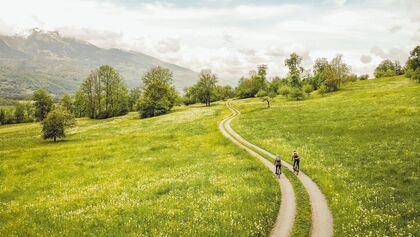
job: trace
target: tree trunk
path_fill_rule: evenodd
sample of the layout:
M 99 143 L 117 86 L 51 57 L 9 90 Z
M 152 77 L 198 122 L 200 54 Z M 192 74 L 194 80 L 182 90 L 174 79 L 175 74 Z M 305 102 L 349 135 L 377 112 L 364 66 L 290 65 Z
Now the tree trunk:
M 268 107 L 269 109 L 270 107 L 270 101 L 267 101 Z
M 56 136 L 54 136 L 54 142 L 56 142 Z

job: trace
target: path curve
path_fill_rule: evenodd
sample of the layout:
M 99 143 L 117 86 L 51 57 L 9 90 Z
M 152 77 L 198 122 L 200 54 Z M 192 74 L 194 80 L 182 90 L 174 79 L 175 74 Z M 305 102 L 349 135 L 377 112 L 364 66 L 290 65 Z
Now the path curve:
M 281 175 L 279 180 L 279 184 L 281 191 L 281 203 L 278 215 L 274 226 L 269 236 L 286 237 L 290 236 L 291 231 L 293 227 L 296 211 L 295 197 L 294 193 L 293 188 L 289 180 L 283 175 Z M 271 170 L 271 172 L 275 173 L 275 168 L 273 164 L 256 152 L 249 148 L 244 145 L 238 141 L 227 131 L 225 126 L 230 124 L 231 121 L 237 114 L 232 110 L 233 113 L 219 122 L 218 126 L 223 135 L 229 139 L 234 143 L 245 150 L 252 155 L 257 158 L 267 167 Z
M 315 182 L 302 172 L 299 172 L 298 178 L 302 183 L 307 191 L 309 195 L 311 206 L 312 218 L 311 233 L 311 237 L 328 237 L 333 236 L 333 220 L 332 215 L 330 211 L 325 197 Z M 228 132 L 233 136 L 235 140 L 242 144 L 271 158 L 275 159 L 275 155 L 266 150 L 251 143 L 242 137 L 231 128 L 230 123 L 232 119 L 240 114 L 239 110 L 235 108 L 228 101 L 227 105 L 229 109 L 234 113 L 230 118 L 230 120 L 225 123 L 225 127 Z M 285 162 L 282 162 L 283 166 L 286 166 L 289 170 L 294 171 L 291 165 Z

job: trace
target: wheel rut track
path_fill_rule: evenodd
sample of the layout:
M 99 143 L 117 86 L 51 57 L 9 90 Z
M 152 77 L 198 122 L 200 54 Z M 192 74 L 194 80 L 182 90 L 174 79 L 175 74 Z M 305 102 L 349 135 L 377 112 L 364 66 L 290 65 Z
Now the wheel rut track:
M 298 178 L 308 192 L 311 206 L 311 237 L 328 237 L 333 236 L 333 219 L 325 197 L 315 182 L 310 179 L 307 175 L 302 172 L 299 172 Z M 294 219 L 296 213 L 295 200 L 293 189 L 289 181 L 284 175 L 281 175 L 279 182 L 282 194 L 280 210 L 274 227 L 270 235 L 273 236 L 289 236 L 293 227 Z M 257 158 L 274 173 L 275 169 L 274 165 L 261 155 L 259 154 L 263 154 L 267 157 L 274 159 L 275 155 L 264 149 L 246 140 L 233 130 L 230 125 L 231 121 L 240 114 L 240 111 L 235 108 L 228 101 L 227 106 L 233 113 L 219 122 L 218 126 L 221 132 L 234 143 L 247 151 L 252 155 Z M 282 161 L 283 166 L 293 171 L 292 165 Z

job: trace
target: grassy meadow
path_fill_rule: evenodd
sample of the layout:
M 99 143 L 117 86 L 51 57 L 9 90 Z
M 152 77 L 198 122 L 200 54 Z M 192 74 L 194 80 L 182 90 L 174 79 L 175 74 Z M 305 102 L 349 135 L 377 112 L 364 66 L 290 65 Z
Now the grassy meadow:
M 335 236 L 420 236 L 419 206 L 420 200 L 419 172 L 420 162 L 420 85 L 403 77 L 394 77 L 350 83 L 340 91 L 323 96 L 313 94 L 304 101 L 293 101 L 277 96 L 270 109 L 266 109 L 266 103 L 257 98 L 234 101 L 234 105 L 241 110 L 241 116 L 232 121 L 232 127 L 248 140 L 273 152 L 281 154 L 287 162 L 291 162 L 291 151 L 296 148 L 302 157 L 301 169 L 317 182 L 327 198 L 333 213 Z
M 222 103 L 211 107 L 180 107 L 168 115 L 147 119 L 138 119 L 138 113 L 132 113 L 126 116 L 102 120 L 79 119 L 75 128 L 68 130 L 66 139 L 57 143 L 42 140 L 40 136 L 40 124 L 34 123 L 0 126 L 0 236 L 18 235 L 25 236 L 173 236 L 264 236 L 269 233 L 276 218 L 279 206 L 279 196 L 278 183 L 270 172 L 255 159 L 223 137 L 217 129 L 217 122 L 230 113 Z

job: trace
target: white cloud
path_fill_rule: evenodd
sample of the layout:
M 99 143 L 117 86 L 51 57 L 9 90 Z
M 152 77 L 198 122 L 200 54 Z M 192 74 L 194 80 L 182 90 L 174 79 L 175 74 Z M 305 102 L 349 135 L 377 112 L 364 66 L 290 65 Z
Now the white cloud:
M 341 0 L 325 0 L 323 7 L 300 4 L 277 4 L 265 5 L 261 3 L 251 5 L 237 4 L 231 7 L 181 7 L 174 4 L 140 4 L 136 7 L 129 7 L 119 4 L 90 0 L 40 0 L 36 1 L 24 0 L 16 0 L 4 2 L 0 8 L 0 33 L 5 34 L 20 33 L 31 28 L 37 27 L 47 30 L 59 30 L 62 34 L 79 38 L 102 47 L 118 47 L 129 50 L 135 50 L 199 71 L 203 68 L 210 68 L 225 82 L 236 83 L 240 76 L 245 75 L 259 64 L 268 64 L 270 76 L 286 74 L 284 60 L 293 50 L 304 57 L 304 67 L 310 67 L 313 60 L 318 57 L 331 58 L 341 52 L 354 69 L 361 73 L 370 73 L 371 67 L 366 65 L 360 57 L 371 49 L 374 45 L 378 46 L 369 65 L 373 65 L 383 58 L 388 57 L 393 60 L 399 60 L 403 63 L 408 52 L 419 42 L 418 21 L 419 4 L 407 0 L 402 3 L 395 0 L 361 6 Z
M 169 39 L 165 39 L 158 42 L 157 49 L 160 53 L 174 53 L 179 51 L 181 47 L 180 46 L 179 40 L 171 38 L 167 38 Z
M 368 55 L 363 55 L 360 57 L 360 61 L 365 64 L 368 64 L 372 61 L 372 57 Z

